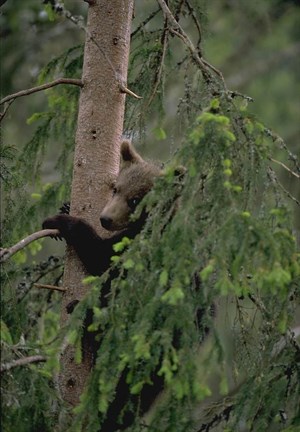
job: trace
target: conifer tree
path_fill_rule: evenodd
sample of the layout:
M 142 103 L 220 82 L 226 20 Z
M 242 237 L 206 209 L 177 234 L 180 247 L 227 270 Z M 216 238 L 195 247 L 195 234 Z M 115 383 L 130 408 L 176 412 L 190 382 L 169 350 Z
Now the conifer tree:
M 2 147 L 4 188 L 5 192 L 2 259 L 5 263 L 1 275 L 3 286 L 1 333 L 3 388 L 3 430 L 38 431 L 66 430 L 111 431 L 115 430 L 142 431 L 297 431 L 300 425 L 299 398 L 299 326 L 295 319 L 299 302 L 300 265 L 290 202 L 300 206 L 297 198 L 282 185 L 274 169 L 276 146 L 284 151 L 286 160 L 280 165 L 298 182 L 300 170 L 298 161 L 279 136 L 250 113 L 251 97 L 228 89 L 222 74 L 203 54 L 204 6 L 199 2 L 158 0 L 158 9 L 153 1 L 146 5 L 143 18 L 133 24 L 128 79 L 126 85 L 127 53 L 132 2 L 89 1 L 89 18 L 86 25 L 55 1 L 45 1 L 48 16 L 72 21 L 86 36 L 84 54 L 81 46 L 73 47 L 49 63 L 40 74 L 39 91 L 44 84 L 49 87 L 49 110 L 31 117 L 30 122 L 39 121 L 36 133 L 15 161 L 13 149 L 6 145 Z M 123 132 L 143 140 L 150 123 L 155 124 L 154 135 L 163 143 L 169 132 L 163 121 L 164 99 L 173 81 L 181 81 L 177 121 L 173 131 L 178 149 L 164 169 L 164 173 L 137 209 L 137 215 L 146 206 L 149 216 L 141 233 L 131 242 L 126 238 L 115 246 L 116 255 L 112 260 L 113 277 L 107 307 L 100 304 L 100 294 L 110 274 L 99 277 L 86 277 L 74 253 L 68 252 L 63 280 L 63 261 L 53 256 L 41 262 L 26 262 L 26 249 L 22 249 L 11 259 L 6 259 L 16 251 L 8 247 L 38 228 L 41 221 L 71 196 L 71 211 L 97 226 L 100 210 L 108 198 L 109 186 L 102 178 L 113 178 L 117 173 L 125 94 L 142 95 L 141 101 L 128 95 Z M 44 185 L 39 175 L 48 143 L 56 139 L 62 142 L 56 165 L 62 172 L 60 181 Z M 150 410 L 143 410 L 143 398 L 156 382 L 160 383 L 160 392 Z M 4 122 L 11 102 L 21 95 L 11 95 L 2 100 Z M 98 344 L 93 367 L 88 353 L 91 339 Z M 43 247 L 40 238 L 28 246 L 33 254 Z M 76 146 L 73 166 L 73 141 L 76 126 Z M 86 318 L 92 310 L 92 321 L 86 327 Z M 76 106 L 80 95 L 78 123 Z

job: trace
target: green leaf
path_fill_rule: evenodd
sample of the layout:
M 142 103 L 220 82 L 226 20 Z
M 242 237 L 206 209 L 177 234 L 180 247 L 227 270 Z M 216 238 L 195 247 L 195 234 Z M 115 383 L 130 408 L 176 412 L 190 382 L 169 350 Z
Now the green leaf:
M 13 343 L 13 341 L 9 330 L 7 326 L 3 320 L 1 320 L 0 323 L 0 336 L 1 334 L 0 340 L 7 343 L 7 344 L 12 345 Z
M 51 22 L 55 21 L 56 17 L 55 11 L 52 8 L 50 4 L 46 4 L 45 6 L 44 4 L 44 8 L 48 16 L 49 21 Z
M 125 236 L 124 236 L 121 241 L 114 244 L 113 246 L 113 250 L 117 253 L 122 252 L 126 247 L 130 245 L 131 241 L 132 240 Z
M 42 196 L 40 193 L 32 193 L 31 195 L 31 199 L 32 198 L 36 200 L 40 200 Z
M 228 382 L 227 377 L 223 373 L 220 383 L 219 390 L 221 395 L 224 396 L 228 394 Z
M 167 137 L 167 135 L 164 129 L 160 127 L 158 127 L 153 130 L 155 137 L 158 140 L 165 140 Z
M 180 301 L 182 301 L 185 296 L 181 286 L 181 284 L 177 279 L 173 284 L 171 288 L 163 294 L 161 298 L 162 302 L 164 302 L 169 304 L 173 306 L 177 305 Z
M 161 273 L 159 279 L 159 284 L 161 287 L 165 287 L 168 281 L 168 272 L 165 268 Z
M 132 394 L 136 394 L 140 393 L 140 392 L 142 389 L 144 385 L 144 383 L 145 382 L 141 381 L 137 383 L 131 387 L 130 392 Z
M 27 120 L 26 122 L 29 126 L 30 125 L 35 122 L 42 118 L 46 117 L 47 115 L 47 113 L 36 113 L 32 114 Z
M 24 264 L 26 262 L 27 258 L 27 252 L 26 254 L 25 250 L 19 250 L 12 258 L 15 263 L 18 264 Z
M 73 329 L 75 330 L 71 330 L 68 334 L 68 338 L 67 336 L 68 342 L 72 345 L 74 345 L 77 340 L 78 336 L 78 334 L 77 330 Z
M 123 267 L 127 270 L 133 268 L 134 268 L 135 265 L 134 261 L 130 258 L 128 259 L 123 263 Z
M 88 285 L 93 283 L 98 280 L 99 280 L 99 277 L 95 276 L 88 276 L 84 278 L 82 282 L 83 282 L 84 285 Z
M 212 260 L 207 266 L 200 271 L 200 276 L 203 282 L 207 281 L 209 277 L 213 272 L 214 270 L 214 263 Z

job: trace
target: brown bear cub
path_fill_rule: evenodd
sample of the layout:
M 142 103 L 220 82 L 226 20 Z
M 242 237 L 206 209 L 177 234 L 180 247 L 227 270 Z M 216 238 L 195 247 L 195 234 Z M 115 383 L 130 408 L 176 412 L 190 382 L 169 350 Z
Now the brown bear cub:
M 140 216 L 137 220 L 131 221 L 131 217 L 137 205 L 150 190 L 153 186 L 154 180 L 161 174 L 161 170 L 154 164 L 146 161 L 136 152 L 128 140 L 124 140 L 121 145 L 121 168 L 114 187 L 112 197 L 103 210 L 100 216 L 100 222 L 105 229 L 118 232 L 110 238 L 106 239 L 101 238 L 90 224 L 80 218 L 66 214 L 61 214 L 46 219 L 43 223 L 43 229 L 58 229 L 61 237 L 65 239 L 68 245 L 72 245 L 88 272 L 93 275 L 100 275 L 108 269 L 111 263 L 111 258 L 115 253 L 112 246 L 126 236 L 132 239 L 142 228 L 147 216 L 145 210 L 142 211 Z

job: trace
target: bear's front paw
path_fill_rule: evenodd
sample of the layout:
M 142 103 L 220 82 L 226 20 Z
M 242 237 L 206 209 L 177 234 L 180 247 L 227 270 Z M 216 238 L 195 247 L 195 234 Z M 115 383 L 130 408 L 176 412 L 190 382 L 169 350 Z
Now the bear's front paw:
M 77 226 L 80 219 L 64 214 L 60 214 L 53 217 L 48 218 L 44 221 L 42 225 L 43 229 L 57 229 L 59 232 L 61 237 L 63 237 L 67 242 L 69 241 L 70 242 L 74 236 L 74 231 L 76 236 L 76 226 Z
M 54 217 L 46 218 L 42 224 L 42 228 L 45 229 L 56 229 L 60 231 L 60 224 L 58 218 L 57 220 L 57 216 Z M 51 235 L 50 237 L 55 239 L 56 240 L 62 240 L 62 236 L 59 234 L 57 235 Z
M 42 228 L 45 229 L 59 229 L 59 224 L 56 218 L 57 217 L 51 217 L 46 219 L 45 219 L 42 224 Z

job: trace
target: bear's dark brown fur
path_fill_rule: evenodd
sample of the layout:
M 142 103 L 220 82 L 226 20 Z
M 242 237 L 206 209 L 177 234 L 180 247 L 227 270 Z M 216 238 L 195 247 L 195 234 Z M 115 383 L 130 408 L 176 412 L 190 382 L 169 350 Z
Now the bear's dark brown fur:
M 100 221 L 103 227 L 109 230 L 118 232 L 108 239 L 101 238 L 92 226 L 83 219 L 66 214 L 60 214 L 45 220 L 43 224 L 43 229 L 58 229 L 61 235 L 69 245 L 73 246 L 77 254 L 88 272 L 93 275 L 101 275 L 110 267 L 112 255 L 116 255 L 112 246 L 121 240 L 124 236 L 132 238 L 140 231 L 146 219 L 146 213 L 143 209 L 138 219 L 131 221 L 131 216 L 138 204 L 151 189 L 156 178 L 161 174 L 161 170 L 154 164 L 144 161 L 127 139 L 121 143 L 121 168 L 114 187 L 112 196 L 100 215 Z M 163 378 L 154 373 L 152 379 L 152 384 L 146 384 L 139 395 L 132 396 L 126 377 L 129 371 L 125 369 L 119 379 L 114 400 L 110 404 L 106 417 L 101 426 L 101 432 L 112 432 L 123 429 L 131 425 L 134 420 L 134 413 L 130 411 L 123 412 L 122 421 L 119 417 L 129 399 L 140 408 L 138 413 L 142 414 L 147 411 L 163 387 Z M 108 302 L 108 295 L 110 291 L 110 279 L 116 277 L 117 273 L 113 271 L 101 290 L 101 305 L 106 306 Z M 95 342 L 93 335 L 88 336 L 92 349 L 96 352 L 102 341 Z M 93 321 L 89 310 L 86 320 L 86 327 Z M 63 213 L 69 209 L 62 208 Z
M 161 175 L 161 170 L 157 166 L 142 159 L 126 139 L 121 146 L 121 168 L 114 187 L 112 196 L 100 215 L 100 220 L 103 227 L 109 230 L 118 232 L 108 239 L 101 238 L 92 226 L 82 219 L 65 214 L 61 214 L 45 220 L 42 228 L 54 228 L 59 230 L 61 236 L 65 239 L 67 243 L 73 246 L 88 272 L 94 275 L 100 275 L 110 267 L 112 254 L 114 255 L 113 245 L 125 236 L 132 238 L 141 230 L 147 216 L 145 209 L 141 211 L 139 218 L 132 221 L 131 216 L 138 204 L 151 189 L 156 178 Z M 114 397 L 110 403 L 104 420 L 101 425 L 101 432 L 113 432 L 126 429 L 132 425 L 136 415 L 142 416 L 148 411 L 152 404 L 164 387 L 164 380 L 163 375 L 158 373 L 161 368 L 160 363 L 151 374 L 149 382 L 145 383 L 139 394 L 132 394 L 127 379 L 129 369 L 125 368 L 119 378 Z M 117 270 L 110 270 L 110 276 L 101 289 L 101 307 L 108 305 L 111 279 L 117 276 Z M 173 346 L 177 348 L 180 340 L 180 330 L 175 330 L 173 336 Z M 92 334 L 89 339 L 96 352 L 101 344 L 101 338 L 95 343 Z M 184 174 L 184 170 L 180 168 L 173 173 L 181 179 Z M 197 328 L 201 325 L 202 309 L 197 314 Z M 86 321 L 86 328 L 93 318 L 89 317 Z
M 145 221 L 146 217 L 145 211 L 142 211 L 138 220 L 131 221 L 131 217 L 137 205 L 141 200 L 151 189 L 155 180 L 161 173 L 160 169 L 154 164 L 144 161 L 141 157 L 134 149 L 128 140 L 124 140 L 121 145 L 121 168 L 114 187 L 112 197 L 100 215 L 100 219 L 102 226 L 108 230 L 119 231 L 110 238 L 104 239 L 99 236 L 94 228 L 83 219 L 66 214 L 62 214 L 46 219 L 43 224 L 43 229 L 58 229 L 61 237 L 63 237 L 69 245 L 73 246 L 77 254 L 83 263 L 87 271 L 93 275 L 100 275 L 109 268 L 111 262 L 111 258 L 114 254 L 113 245 L 125 236 L 132 238 L 140 231 Z

